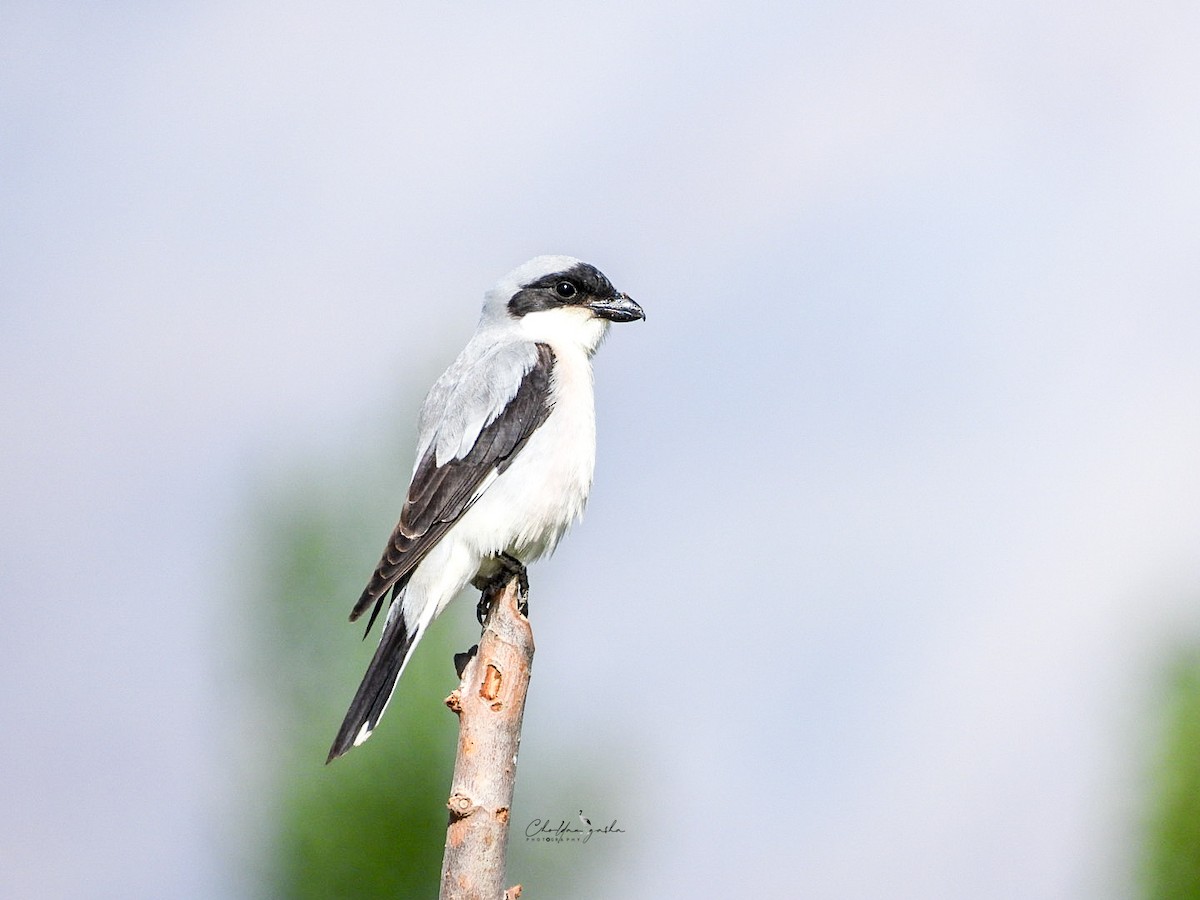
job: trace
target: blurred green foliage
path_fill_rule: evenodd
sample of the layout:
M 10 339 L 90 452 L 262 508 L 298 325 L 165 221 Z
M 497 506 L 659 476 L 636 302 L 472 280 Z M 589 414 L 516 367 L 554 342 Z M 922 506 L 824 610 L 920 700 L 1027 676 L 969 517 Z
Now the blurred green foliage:
M 363 642 L 363 623 L 349 624 L 346 616 L 368 578 L 398 513 L 408 474 L 401 452 L 369 454 L 358 449 L 316 465 L 274 469 L 256 489 L 254 535 L 242 553 L 250 569 L 254 643 L 245 649 L 274 733 L 252 748 L 267 781 L 271 860 L 255 865 L 265 880 L 264 896 L 316 900 L 437 897 L 458 721 L 442 701 L 458 685 L 451 658 L 479 639 L 473 603 L 456 602 L 430 629 L 407 668 L 380 727 L 366 744 L 325 766 L 327 750 L 375 647 L 380 626 Z M 570 763 L 535 773 L 521 768 L 510 843 L 510 880 L 532 879 L 540 896 L 570 897 L 606 856 L 602 847 L 565 849 L 526 841 L 523 832 L 529 817 L 567 812 L 604 792 L 595 780 L 603 768 L 591 754 L 569 755 L 543 745 L 542 759 L 566 757 Z M 543 727 L 535 740 L 542 746 L 555 732 Z M 393 420 L 415 421 L 414 410 Z M 410 440 L 401 438 L 386 445 L 405 446 Z M 530 738 L 530 718 L 527 710 L 525 742 Z
M 1166 709 L 1159 762 L 1156 769 L 1143 872 L 1144 895 L 1151 900 L 1200 900 L 1200 647 L 1179 654 L 1169 673 Z
M 356 512 L 354 498 L 370 497 L 370 489 L 336 484 L 346 478 L 325 470 L 294 477 L 267 497 L 260 584 L 267 603 L 260 679 L 278 716 L 282 739 L 273 774 L 277 816 L 270 895 L 291 898 L 436 897 L 447 816 L 445 804 L 454 758 L 457 722 L 441 701 L 456 685 L 451 656 L 475 640 L 440 622 L 432 629 L 409 666 L 382 725 L 368 744 L 325 766 L 328 747 L 375 646 L 379 628 L 362 642 L 362 624 L 349 625 L 347 613 L 370 573 L 373 549 L 381 549 L 389 527 L 368 524 L 379 511 Z M 377 467 L 360 465 L 337 469 L 363 475 Z

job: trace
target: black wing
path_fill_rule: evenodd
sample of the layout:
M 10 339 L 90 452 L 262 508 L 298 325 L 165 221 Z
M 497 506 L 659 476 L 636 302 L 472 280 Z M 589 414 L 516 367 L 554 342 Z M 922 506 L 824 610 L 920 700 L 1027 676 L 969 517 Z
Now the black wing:
M 430 446 L 417 467 L 400 518 L 369 583 L 351 613 L 350 620 L 355 622 L 370 605 L 375 605 L 365 631 L 370 631 L 389 589 L 395 595 L 402 589 L 419 563 L 481 494 L 480 487 L 494 473 L 499 474 L 507 468 L 535 430 L 545 421 L 551 410 L 550 381 L 555 358 L 550 346 L 538 343 L 536 362 L 523 377 L 514 396 L 496 418 L 484 427 L 467 455 L 436 467 L 435 445 Z

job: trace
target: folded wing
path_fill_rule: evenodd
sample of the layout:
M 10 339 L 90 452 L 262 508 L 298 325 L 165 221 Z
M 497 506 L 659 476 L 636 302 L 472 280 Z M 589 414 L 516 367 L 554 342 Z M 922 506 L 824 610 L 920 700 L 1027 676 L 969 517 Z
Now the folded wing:
M 390 589 L 393 597 L 404 587 L 416 566 L 516 457 L 535 430 L 544 422 L 552 409 L 551 388 L 554 354 L 548 344 L 518 345 L 517 350 L 528 353 L 529 365 L 523 370 L 499 354 L 472 364 L 455 363 L 434 388 L 422 414 L 423 430 L 420 459 L 416 467 L 401 516 L 370 581 L 349 617 L 353 622 L 369 607 L 374 606 L 365 631 L 369 632 Z M 457 445 L 458 454 L 445 460 L 447 443 Z

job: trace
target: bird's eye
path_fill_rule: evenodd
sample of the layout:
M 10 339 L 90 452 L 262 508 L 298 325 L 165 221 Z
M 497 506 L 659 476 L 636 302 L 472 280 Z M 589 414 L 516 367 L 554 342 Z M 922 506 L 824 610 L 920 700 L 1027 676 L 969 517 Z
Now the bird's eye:
M 555 291 L 560 298 L 566 299 L 570 299 L 577 293 L 577 289 L 573 283 L 564 280 L 557 283 L 555 287 Z

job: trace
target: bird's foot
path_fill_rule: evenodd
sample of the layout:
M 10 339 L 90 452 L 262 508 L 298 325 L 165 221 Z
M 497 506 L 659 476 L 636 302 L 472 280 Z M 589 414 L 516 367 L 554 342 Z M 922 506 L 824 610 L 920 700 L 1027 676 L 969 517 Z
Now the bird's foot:
M 477 606 L 476 613 L 479 624 L 483 625 L 497 595 L 515 577 L 518 582 L 518 610 L 523 616 L 528 617 L 528 600 L 529 582 L 526 568 L 522 562 L 510 554 L 504 553 L 494 558 L 499 567 L 496 573 L 486 578 L 477 578 L 471 583 L 482 592 Z

